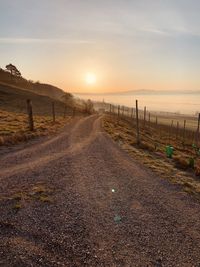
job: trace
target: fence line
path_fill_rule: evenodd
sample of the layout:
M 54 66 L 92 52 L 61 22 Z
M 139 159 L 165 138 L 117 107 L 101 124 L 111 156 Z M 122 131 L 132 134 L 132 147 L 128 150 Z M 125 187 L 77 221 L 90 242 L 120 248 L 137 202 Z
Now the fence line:
M 27 107 L 28 121 L 29 130 L 32 131 L 34 130 L 34 126 L 33 115 L 32 108 L 32 104 L 30 99 L 27 99 Z
M 67 106 L 66 104 L 62 103 L 63 104 L 59 106 L 59 114 L 65 118 L 66 118 L 68 108 L 71 114 L 71 116 L 75 117 L 77 113 L 88 114 L 89 114 L 88 111 L 85 110 L 85 108 L 82 109 L 75 106 Z M 35 110 L 34 110 L 32 106 L 32 101 L 29 99 L 27 99 L 26 102 L 27 109 L 26 110 L 28 118 L 27 123 L 28 121 L 28 128 L 30 131 L 34 131 L 35 130 L 34 123 L 34 111 L 36 110 L 36 114 L 38 115 L 36 108 Z M 56 103 L 57 102 L 53 101 L 49 103 L 49 109 L 48 116 L 51 115 L 52 117 L 52 122 L 55 123 L 56 121 Z M 115 108 L 111 106 L 111 113 L 113 113 L 115 112 Z M 40 111 L 40 115 L 42 116 L 46 116 L 47 115 L 46 110 L 43 115 Z M 61 115 L 60 113 L 61 106 L 63 107 L 63 111 Z M 46 106 L 45 107 L 46 109 Z M 58 109 L 58 106 L 57 107 Z
M 189 123 L 185 118 L 180 125 L 180 120 L 177 118 L 176 124 L 174 119 L 172 119 L 170 124 L 165 124 L 167 123 L 162 122 L 162 118 L 164 117 L 164 121 L 169 121 L 169 118 L 164 116 L 159 116 L 153 113 L 147 112 L 147 107 L 145 106 L 143 111 L 138 108 L 138 102 L 136 99 L 136 108 L 129 108 L 122 106 L 117 105 L 117 109 L 113 104 L 111 110 L 111 114 L 117 115 L 118 119 L 120 118 L 127 121 L 132 123 L 136 128 L 136 135 L 137 143 L 141 142 L 140 141 L 140 135 L 142 130 L 149 131 L 154 130 L 158 132 L 161 138 L 168 132 L 168 141 L 169 145 L 173 140 L 180 140 L 184 146 L 187 144 L 195 144 L 198 148 L 200 139 L 200 112 L 199 114 L 196 128 L 195 130 L 193 125 L 189 127 Z M 146 122 L 146 117 L 148 113 L 148 125 Z M 155 120 L 152 119 L 155 117 Z

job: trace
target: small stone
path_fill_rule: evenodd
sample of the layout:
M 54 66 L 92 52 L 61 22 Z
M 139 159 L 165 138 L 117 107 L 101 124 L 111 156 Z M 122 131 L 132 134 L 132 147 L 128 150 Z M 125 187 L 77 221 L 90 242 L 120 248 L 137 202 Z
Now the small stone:
M 121 217 L 119 215 L 115 215 L 114 220 L 115 222 L 119 223 L 121 221 Z

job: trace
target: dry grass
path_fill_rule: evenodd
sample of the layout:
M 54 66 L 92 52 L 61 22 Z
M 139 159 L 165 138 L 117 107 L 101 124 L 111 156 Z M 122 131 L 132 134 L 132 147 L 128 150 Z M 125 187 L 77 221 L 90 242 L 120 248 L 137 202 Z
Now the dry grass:
M 69 115 L 65 118 L 61 117 L 62 116 L 56 117 L 56 121 L 54 124 L 52 121 L 52 117 L 48 116 L 40 116 L 38 115 L 34 116 L 34 123 L 35 129 L 33 132 L 29 131 L 28 126 L 27 115 L 23 113 L 16 113 L 0 110 L 0 145 L 14 144 L 18 143 L 22 141 L 26 141 L 34 137 L 39 136 L 50 134 L 57 132 L 57 130 L 63 127 L 66 123 L 70 121 L 71 117 Z
M 16 203 L 13 207 L 13 209 L 18 210 L 22 208 L 22 205 L 20 203 Z
M 175 163 L 175 166 L 178 168 L 185 170 L 194 169 L 194 159 L 186 156 L 187 155 L 178 155 L 180 156 L 175 156 L 173 159 Z
M 53 195 L 55 191 L 55 188 L 50 187 L 45 184 L 41 182 L 36 183 L 36 184 L 31 186 L 25 185 L 21 191 L 15 191 L 15 189 L 14 189 L 8 194 L 1 196 L 0 201 L 2 201 L 5 203 L 7 203 L 8 207 L 9 207 L 17 212 L 29 205 L 31 205 L 37 202 L 41 202 L 47 205 L 48 204 L 52 204 L 53 202 Z
M 145 129 L 141 127 L 141 144 L 138 146 L 136 142 L 136 133 L 134 125 L 129 122 L 122 119 L 118 120 L 116 116 L 108 115 L 104 115 L 103 126 L 107 133 L 125 150 L 133 157 L 153 171 L 157 173 L 161 176 L 169 180 L 173 183 L 178 184 L 183 186 L 185 191 L 197 194 L 200 198 L 200 160 L 199 156 L 196 151 L 192 146 L 183 146 L 182 142 L 175 139 L 171 140 L 170 144 L 174 146 L 174 152 L 172 159 L 168 158 L 165 151 L 168 138 L 168 133 L 163 133 L 161 135 L 152 128 L 147 128 Z
M 200 178 L 200 159 L 198 159 L 196 163 L 195 169 L 195 173 L 197 177 L 198 175 Z
M 187 115 L 170 114 L 163 116 L 165 115 L 161 115 L 158 113 L 159 114 L 152 114 L 151 117 L 151 121 L 154 122 L 156 121 L 156 115 L 158 116 L 158 122 L 164 125 L 171 125 L 172 119 L 173 121 L 175 129 L 176 127 L 176 123 L 179 122 L 179 126 L 182 127 L 183 127 L 184 121 L 186 118 L 186 127 L 187 129 L 196 130 L 198 121 L 197 117 Z

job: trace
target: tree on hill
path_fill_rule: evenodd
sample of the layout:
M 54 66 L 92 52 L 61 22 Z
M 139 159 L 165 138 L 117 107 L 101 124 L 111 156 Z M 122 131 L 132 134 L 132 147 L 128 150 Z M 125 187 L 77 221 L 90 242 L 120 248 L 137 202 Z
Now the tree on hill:
M 94 111 L 94 107 L 93 103 L 89 98 L 86 102 L 86 111 L 88 114 L 92 114 Z
M 16 68 L 17 67 L 11 64 L 7 64 L 9 65 L 6 65 L 6 69 L 11 73 L 11 79 L 12 77 L 12 76 L 21 77 L 21 75 L 20 71 Z
M 67 106 L 72 106 L 70 107 L 74 106 L 74 98 L 72 94 L 67 92 L 61 97 L 63 101 Z

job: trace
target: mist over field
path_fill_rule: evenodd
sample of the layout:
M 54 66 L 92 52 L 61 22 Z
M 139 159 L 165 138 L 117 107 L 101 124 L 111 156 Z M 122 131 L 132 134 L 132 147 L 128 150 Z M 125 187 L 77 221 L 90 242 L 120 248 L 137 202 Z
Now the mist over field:
M 106 94 L 74 94 L 78 97 L 85 99 L 89 98 L 95 101 L 103 101 L 114 104 L 119 105 L 124 105 L 130 107 L 135 107 L 135 102 L 136 98 L 139 102 L 139 106 L 143 109 L 145 105 L 149 110 L 154 111 L 159 111 L 179 113 L 183 114 L 196 115 L 200 110 L 200 92 L 189 92 L 185 93 L 177 92 L 160 92 L 156 93 L 153 91 L 149 93 L 147 89 L 144 94 L 141 90 L 141 92 L 114 93 Z

